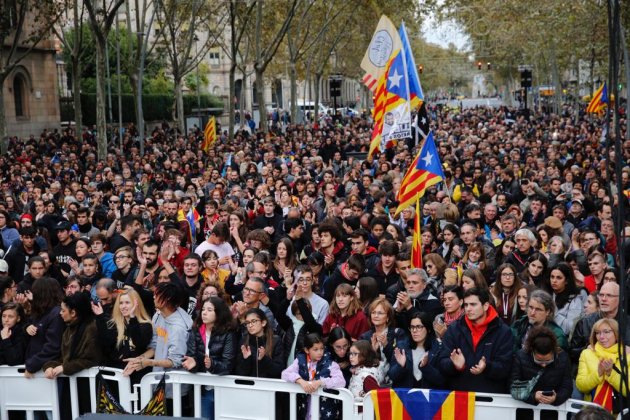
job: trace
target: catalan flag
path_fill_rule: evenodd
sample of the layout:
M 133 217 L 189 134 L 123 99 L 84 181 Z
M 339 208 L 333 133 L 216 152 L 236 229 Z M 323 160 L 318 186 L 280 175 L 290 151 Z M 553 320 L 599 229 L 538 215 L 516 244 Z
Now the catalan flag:
M 401 40 L 403 53 L 405 56 L 407 71 L 407 76 L 409 87 L 409 97 L 412 109 L 416 109 L 423 103 L 424 99 L 423 93 L 417 69 L 404 22 L 403 21 L 399 30 L 399 35 Z
M 420 151 L 412 163 L 404 177 L 397 195 L 397 200 L 399 204 L 396 211 L 395 218 L 404 209 L 412 204 L 423 196 L 428 188 L 440 182 L 445 178 L 435 144 L 432 131 L 430 132 L 423 144 Z
M 217 136 L 216 135 L 216 124 L 215 117 L 211 116 L 208 121 L 204 130 L 204 140 L 202 144 L 202 150 L 208 153 L 210 149 L 216 140 Z
M 182 209 L 178 210 L 177 219 L 178 222 L 187 221 L 190 227 L 189 231 L 190 235 L 188 239 L 190 244 L 194 244 L 196 236 L 196 223 L 198 223 L 200 216 L 196 209 L 195 210 L 194 205 L 185 215 Z
M 375 152 L 380 148 L 381 140 L 387 97 L 387 84 L 388 70 L 390 67 L 394 57 L 391 57 L 387 64 L 385 72 L 379 78 L 375 93 L 375 101 L 373 115 L 374 124 L 368 157 L 372 157 Z
M 594 391 L 592 391 L 592 402 L 598 404 L 611 413 L 613 410 L 613 388 L 606 380 L 602 384 L 598 385 Z
M 474 420 L 475 394 L 471 392 L 409 389 L 380 389 L 371 393 L 377 420 Z
M 421 225 L 421 218 L 422 216 L 420 210 L 420 202 L 419 198 L 416 202 L 416 212 L 414 218 L 414 229 L 412 246 L 411 259 L 411 268 L 422 268 L 422 248 Z
M 608 96 L 606 82 L 604 82 L 597 90 L 594 94 L 592 99 L 586 109 L 586 113 L 596 113 L 598 114 L 602 112 L 605 107 L 608 103 Z

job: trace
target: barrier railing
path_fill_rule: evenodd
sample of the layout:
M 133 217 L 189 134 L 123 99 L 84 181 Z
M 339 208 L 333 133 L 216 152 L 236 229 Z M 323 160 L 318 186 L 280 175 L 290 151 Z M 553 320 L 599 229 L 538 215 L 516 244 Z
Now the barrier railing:
M 172 385 L 173 407 L 172 416 L 182 416 L 181 396 L 186 393 L 181 387 L 192 385 L 190 392 L 194 392 L 193 409 L 193 417 L 201 417 L 201 386 L 214 386 L 215 414 L 217 419 L 238 419 L 265 420 L 276 418 L 276 393 L 289 393 L 289 413 L 285 413 L 283 417 L 293 420 L 297 420 L 297 407 L 296 396 L 304 393 L 300 386 L 277 379 L 257 378 L 234 376 L 219 376 L 201 373 L 196 374 L 180 371 L 166 372 L 166 383 Z M 354 399 L 350 391 L 345 389 L 324 390 L 320 389 L 312 395 L 310 409 L 310 418 L 315 419 L 320 418 L 319 410 L 320 402 L 318 397 L 340 400 L 342 405 L 341 412 L 344 419 L 362 419 L 354 413 Z M 141 406 L 147 404 L 152 395 L 152 387 L 162 379 L 162 373 L 149 373 L 143 377 L 140 385 Z
M 216 419 L 267 419 L 276 417 L 276 394 L 281 393 L 288 394 L 289 413 L 282 413 L 284 419 L 297 420 L 297 395 L 304 394 L 300 386 L 275 379 L 242 377 L 238 376 L 219 376 L 208 374 L 193 374 L 182 371 L 166 372 L 166 382 L 173 393 L 173 416 L 182 416 L 181 396 L 190 391 L 193 396 L 193 417 L 201 417 L 201 391 L 203 386 L 214 387 Z M 26 413 L 26 420 L 34 420 L 34 412 L 51 412 L 53 420 L 60 420 L 60 407 L 58 381 L 45 378 L 41 372 L 30 379 L 25 378 L 23 366 L 0 366 L 0 419 L 7 420 L 9 411 L 21 411 Z M 79 417 L 79 378 L 87 378 L 90 389 L 81 389 L 81 393 L 89 391 L 92 412 L 96 412 L 96 376 L 100 371 L 107 383 L 117 382 L 119 402 L 124 409 L 132 413 L 145 406 L 153 395 L 153 386 L 161 380 L 163 373 L 150 373 L 144 376 L 140 384 L 132 390 L 129 378 L 122 375 L 122 370 L 110 368 L 90 368 L 68 378 L 72 419 Z M 582 407 L 593 404 L 578 400 L 569 400 L 561 406 L 538 405 L 534 406 L 515 400 L 506 394 L 494 394 L 476 393 L 475 419 L 499 418 L 503 420 L 516 420 L 518 410 L 531 412 L 533 420 L 539 420 L 542 410 L 556 411 L 559 419 L 567 419 L 567 413 L 577 413 Z M 362 404 L 356 402 L 348 389 L 319 390 L 311 397 L 310 416 L 314 419 L 319 418 L 320 398 L 340 400 L 343 419 L 372 420 L 376 417 L 370 393 L 365 397 Z
M 535 406 L 513 399 L 509 394 L 498 394 L 476 393 L 475 398 L 475 420 L 499 419 L 504 420 L 516 420 L 518 414 L 525 411 L 533 414 L 532 420 L 540 420 L 541 412 L 546 410 L 557 412 L 557 419 L 561 420 L 567 419 L 567 413 L 575 413 L 579 412 L 581 408 L 587 405 L 597 405 L 583 401 L 570 399 L 560 406 L 542 405 Z M 363 403 L 363 413 L 362 420 L 375 420 L 374 407 L 370 391 L 364 398 Z
M 35 412 L 52 412 L 52 420 L 60 420 L 59 394 L 58 381 L 45 378 L 43 372 L 36 373 L 32 379 L 24 377 L 24 366 L 0 366 L 0 419 L 8 419 L 8 411 L 25 411 L 27 420 L 33 420 Z M 69 386 L 71 415 L 73 419 L 78 418 L 80 414 L 79 407 L 79 378 L 84 378 L 88 380 L 91 411 L 96 413 L 96 375 L 100 371 L 107 382 L 116 382 L 118 386 L 119 402 L 124 409 L 132 413 L 133 403 L 137 398 L 131 387 L 130 378 L 122 375 L 122 370 L 111 368 L 90 368 L 82 371 L 72 376 L 60 376 L 68 379 Z M 80 392 L 86 392 L 83 388 Z

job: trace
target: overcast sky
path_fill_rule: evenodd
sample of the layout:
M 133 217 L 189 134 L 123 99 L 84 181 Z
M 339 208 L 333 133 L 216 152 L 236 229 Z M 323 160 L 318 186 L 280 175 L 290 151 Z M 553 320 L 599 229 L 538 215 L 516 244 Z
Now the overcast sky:
M 437 44 L 443 47 L 448 47 L 449 43 L 453 43 L 459 50 L 463 50 L 466 46 L 467 36 L 462 32 L 460 27 L 453 22 L 449 22 L 438 24 L 434 18 L 431 17 L 423 23 L 422 28 L 424 38 L 431 43 Z

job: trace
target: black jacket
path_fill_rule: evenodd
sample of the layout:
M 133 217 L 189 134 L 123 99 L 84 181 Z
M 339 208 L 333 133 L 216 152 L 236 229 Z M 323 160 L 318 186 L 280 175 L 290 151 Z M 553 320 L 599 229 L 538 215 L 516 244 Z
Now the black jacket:
M 412 307 L 408 310 L 398 311 L 395 312 L 397 324 L 402 327 L 406 327 L 408 324 L 410 319 L 414 314 L 423 312 L 431 315 L 431 318 L 435 318 L 439 314 L 443 312 L 443 309 L 439 299 L 432 294 L 428 287 L 418 296 L 411 299 L 412 303 Z M 391 304 L 394 305 L 397 299 L 398 293 L 405 290 L 401 280 L 394 285 L 388 288 L 386 293 L 386 297 Z
M 259 361 L 257 357 L 257 349 L 260 347 L 266 347 L 266 341 L 264 337 L 260 338 L 246 334 L 241 341 L 241 345 L 248 344 L 251 350 L 251 355 L 246 359 L 243 358 L 242 351 L 238 350 L 235 365 L 235 374 L 243 376 L 271 378 L 279 378 L 286 366 L 286 362 L 280 338 L 274 334 L 273 341 L 273 349 L 271 355 L 267 350 L 264 357 Z
M 406 360 L 405 367 L 401 367 L 396 361 L 389 370 L 395 372 L 394 376 L 399 377 L 398 386 L 405 388 L 440 389 L 445 389 L 447 381 L 445 377 L 440 372 L 438 366 L 439 358 L 438 358 L 441 348 L 441 343 L 434 339 L 429 350 L 428 363 L 419 370 L 422 372 L 422 378 L 418 382 L 413 375 L 413 358 L 411 349 L 405 350 Z
M 7 263 L 9 268 L 8 275 L 12 277 L 16 284 L 21 282 L 23 280 L 25 273 L 25 266 L 29 258 L 33 256 L 37 256 L 40 250 L 40 246 L 35 242 L 32 254 L 27 254 L 22 244 L 20 242 L 20 246 L 13 246 L 4 258 Z
M 510 384 L 517 380 L 531 380 L 543 368 L 543 373 L 536 384 L 530 396 L 525 402 L 534 405 L 538 405 L 538 403 L 534 398 L 536 391 L 555 391 L 556 395 L 556 399 L 552 405 L 558 406 L 564 404 L 570 397 L 573 391 L 571 368 L 571 364 L 567 353 L 561 350 L 557 353 L 553 362 L 544 368 L 534 363 L 532 355 L 520 349 L 515 355 L 512 367 Z
M 25 356 L 27 335 L 24 329 L 24 324 L 19 323 L 11 329 L 11 335 L 6 339 L 0 339 L 0 365 L 7 365 L 14 366 L 24 364 Z
M 237 333 L 234 331 L 228 331 L 220 333 L 212 332 L 210 339 L 207 345 L 211 362 L 210 368 L 206 369 L 204 364 L 206 344 L 205 344 L 198 328 L 193 328 L 192 332 L 189 336 L 187 346 L 187 356 L 194 357 L 196 364 L 196 368 L 192 371 L 197 372 L 206 372 L 219 375 L 227 375 L 232 373 L 236 357 L 237 347 Z
M 105 363 L 109 366 L 117 368 L 123 368 L 127 365 L 123 360 L 129 358 L 137 357 L 145 352 L 151 342 L 153 335 L 153 328 L 152 323 L 148 322 L 142 323 L 138 322 L 137 318 L 130 318 L 129 322 L 125 325 L 125 329 L 123 339 L 119 347 L 117 344 L 117 328 L 109 323 L 110 317 L 106 312 L 95 317 L 98 331 L 104 349 Z
M 571 335 L 569 346 L 569 355 L 573 363 L 577 366 L 581 353 L 589 344 L 590 335 L 594 324 L 603 317 L 600 312 L 596 312 L 580 319 L 577 323 Z M 630 337 L 630 317 L 626 316 L 626 330 L 625 337 Z
M 61 345 L 62 335 L 65 329 L 65 325 L 60 315 L 60 306 L 55 306 L 49 312 L 38 319 L 27 322 L 26 326 L 34 324 L 37 328 L 37 333 L 33 336 L 28 336 L 28 342 L 25 357 L 25 367 L 28 372 L 35 373 L 42 369 L 44 363 L 60 358 L 61 354 Z
M 443 375 L 448 377 L 449 389 L 456 390 L 495 393 L 507 393 L 509 388 L 507 381 L 511 370 L 513 351 L 513 338 L 510 329 L 497 317 L 489 322 L 476 347 L 473 349 L 472 333 L 466 322 L 466 317 L 461 318 L 450 325 L 443 338 L 443 345 L 439 357 L 439 368 Z M 463 371 L 457 371 L 450 359 L 450 353 L 455 349 L 460 349 L 465 357 L 465 365 Z M 475 366 L 483 356 L 486 361 L 486 368 L 481 374 L 475 375 L 470 372 L 471 367 Z
M 299 330 L 297 334 L 297 339 L 294 354 L 294 358 L 304 347 L 304 339 L 308 333 L 316 333 L 322 336 L 322 326 L 318 324 L 313 315 L 306 305 L 305 299 L 297 299 L 297 305 L 304 321 L 304 325 Z M 293 321 L 286 313 L 291 302 L 285 299 L 281 304 L 277 320 L 280 326 L 284 331 L 282 338 L 283 352 L 288 359 L 296 334 L 293 325 Z

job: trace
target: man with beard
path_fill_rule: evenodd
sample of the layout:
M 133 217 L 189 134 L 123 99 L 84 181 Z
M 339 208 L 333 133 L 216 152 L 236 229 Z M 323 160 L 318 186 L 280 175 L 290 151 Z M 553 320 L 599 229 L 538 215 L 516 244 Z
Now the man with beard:
M 88 238 L 95 234 L 100 233 L 99 229 L 95 227 L 91 224 L 90 219 L 91 213 L 89 207 L 80 207 L 77 212 L 76 222 L 77 222 L 78 231 L 73 230 L 72 232 L 76 239 L 80 237 L 84 238 Z
M 433 318 L 442 311 L 442 307 L 438 298 L 431 293 L 427 286 L 428 277 L 425 271 L 422 269 L 413 268 L 407 273 L 407 277 L 404 281 L 404 290 L 401 286 L 402 281 L 388 288 L 386 295 L 388 298 L 395 297 L 393 305 L 396 315 L 396 320 L 398 325 L 408 325 L 410 320 L 414 314 L 423 312 L 429 314 Z
M 160 248 L 160 244 L 153 240 L 149 240 L 142 246 L 140 250 L 137 249 L 139 268 L 138 274 L 136 280 L 136 284 L 141 284 L 146 287 L 154 283 L 155 281 L 155 273 L 159 267 L 158 258 Z
M 110 252 L 115 253 L 120 248 L 128 246 L 128 247 L 135 248 L 133 241 L 135 233 L 142 225 L 141 219 L 136 216 L 129 215 L 123 217 L 120 222 L 121 226 L 121 234 L 116 234 L 109 240 L 109 248 Z

